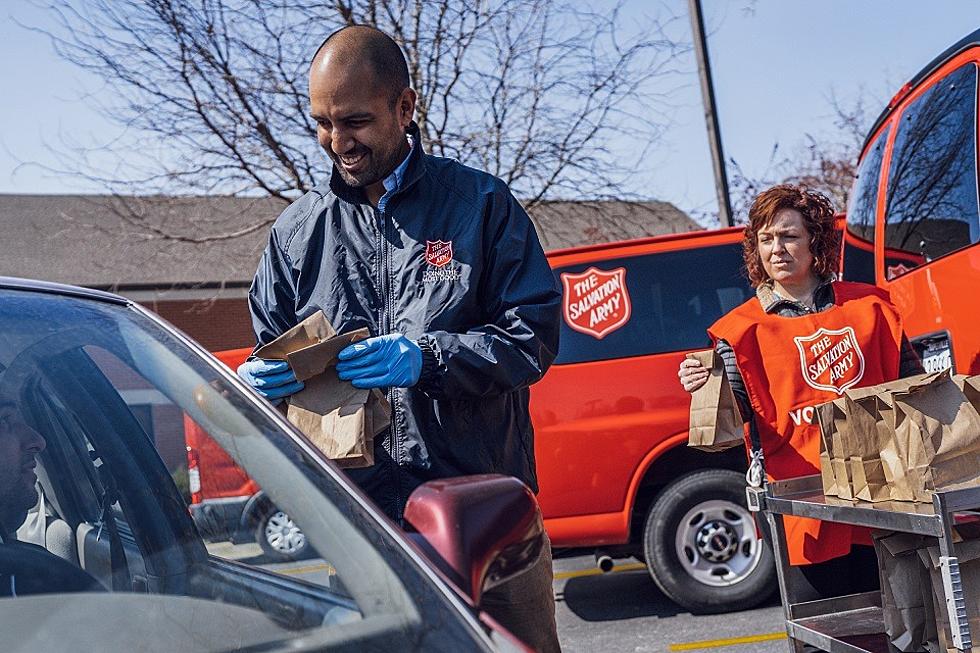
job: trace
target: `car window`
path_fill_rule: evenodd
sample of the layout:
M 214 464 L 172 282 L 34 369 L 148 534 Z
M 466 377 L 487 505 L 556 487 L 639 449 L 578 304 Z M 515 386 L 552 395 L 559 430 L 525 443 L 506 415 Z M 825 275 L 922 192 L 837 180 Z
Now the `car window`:
M 885 233 L 885 277 L 891 279 L 953 251 L 977 242 L 980 237 L 980 209 L 977 196 L 976 131 L 977 69 L 972 62 L 956 70 L 932 86 L 903 111 L 897 129 L 889 168 Z
M 751 297 L 751 290 L 742 271 L 741 244 L 729 244 L 605 260 L 600 262 L 557 268 L 555 272 L 563 287 L 563 317 L 558 364 L 594 361 L 688 350 L 711 346 L 706 329 L 723 314 Z
M 105 618 L 129 628 L 173 627 L 183 615 L 185 630 L 173 634 L 173 642 L 192 641 L 195 649 L 216 650 L 266 644 L 303 635 L 313 642 L 343 642 L 345 637 L 388 638 L 392 643 L 418 637 L 422 612 L 444 606 L 441 629 L 459 636 L 461 625 L 445 617 L 452 598 L 431 581 L 422 583 L 411 553 L 394 542 L 308 446 L 293 440 L 271 410 L 246 395 L 241 384 L 217 363 L 213 365 L 135 308 L 45 294 L 0 290 L 0 402 L 15 406 L 20 419 L 47 444 L 38 459 L 35 505 L 23 516 L 24 539 L 48 550 L 44 555 L 91 581 L 81 606 L 105 605 Z M 195 479 L 188 464 L 187 433 L 191 424 L 196 430 L 194 444 L 222 452 L 228 465 L 239 470 L 256 489 L 248 498 L 265 503 L 256 515 L 273 516 L 280 536 L 295 528 L 310 545 L 307 556 L 297 561 L 272 560 L 255 541 L 236 540 L 225 530 L 206 530 L 216 513 L 192 517 L 204 477 Z M 44 587 L 42 593 L 76 592 L 77 585 Z M 170 640 L 155 643 L 153 650 L 181 650 L 164 646 Z M 44 623 L 54 629 L 58 615 Z M 120 592 L 130 599 L 112 601 Z M 61 624 L 69 630 L 78 620 Z
M 859 167 L 846 217 L 846 231 L 844 235 L 844 279 L 875 284 L 874 251 L 877 197 L 884 151 L 890 128 L 886 128 L 879 135 L 868 150 Z
M 126 404 L 133 417 L 142 427 L 148 442 L 155 446 L 178 490 L 185 501 L 211 555 L 226 560 L 232 560 L 282 576 L 288 576 L 327 587 L 344 596 L 350 598 L 333 565 L 321 557 L 309 543 L 300 523 L 285 512 L 234 461 L 231 455 L 199 424 L 131 367 L 100 347 L 85 347 L 85 351 L 98 366 Z

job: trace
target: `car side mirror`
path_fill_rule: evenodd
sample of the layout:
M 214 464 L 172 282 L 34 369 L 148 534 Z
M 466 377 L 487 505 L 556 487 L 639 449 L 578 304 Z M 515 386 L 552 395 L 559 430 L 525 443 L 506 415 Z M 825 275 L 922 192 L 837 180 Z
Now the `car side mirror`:
M 529 488 L 516 478 L 500 475 L 491 474 L 460 477 L 431 481 L 417 488 L 408 499 L 404 515 L 405 521 L 417 531 L 417 536 L 412 538 L 430 559 L 472 602 L 474 606 L 479 606 L 483 592 L 528 570 L 538 561 L 545 541 L 542 517 L 536 500 Z

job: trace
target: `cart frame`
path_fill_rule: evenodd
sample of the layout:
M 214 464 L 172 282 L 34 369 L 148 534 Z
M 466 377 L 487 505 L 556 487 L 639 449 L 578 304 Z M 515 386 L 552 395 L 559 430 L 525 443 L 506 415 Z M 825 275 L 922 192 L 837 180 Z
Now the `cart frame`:
M 980 509 L 980 487 L 934 493 L 932 504 L 894 501 L 871 503 L 824 496 L 820 474 L 767 483 L 766 488 L 747 487 L 748 508 L 754 512 L 763 512 L 770 526 L 780 594 L 785 616 L 790 652 L 802 653 L 804 643 L 831 653 L 877 653 L 889 651 L 883 621 L 880 592 L 871 592 L 804 602 L 800 600 L 799 581 L 788 572 L 789 566 L 785 543 L 784 514 L 927 536 L 938 539 L 945 601 L 955 649 L 964 652 L 972 650 L 973 638 L 966 615 L 965 601 L 952 534 L 956 513 Z

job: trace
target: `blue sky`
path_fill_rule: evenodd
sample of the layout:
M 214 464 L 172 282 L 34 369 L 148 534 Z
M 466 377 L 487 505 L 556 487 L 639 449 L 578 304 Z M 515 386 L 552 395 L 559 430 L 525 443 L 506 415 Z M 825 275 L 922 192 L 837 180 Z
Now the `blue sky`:
M 872 114 L 907 80 L 938 53 L 980 25 L 980 2 L 969 0 L 703 0 L 725 152 L 751 174 L 765 173 L 774 143 L 785 152 L 802 142 L 804 132 L 833 139 L 832 112 L 827 100 L 832 91 L 845 105 L 861 94 L 876 100 Z M 32 161 L 56 167 L 56 160 L 47 146 L 66 138 L 86 142 L 105 141 L 117 131 L 101 117 L 85 96 L 100 93 L 100 82 L 57 58 L 44 36 L 20 28 L 13 20 L 43 25 L 45 18 L 28 0 L 5 2 L 0 12 L 0 65 L 7 98 L 0 106 L 0 192 L 35 193 L 96 192 L 96 187 L 49 173 L 37 166 L 17 164 Z M 634 193 L 671 202 L 683 209 L 700 213 L 714 211 L 714 190 L 693 54 L 682 62 L 683 75 L 671 81 L 672 128 L 642 164 L 631 184 Z M 623 9 L 630 25 L 653 13 L 676 15 L 675 31 L 689 37 L 685 0 L 666 0 L 660 3 L 626 0 Z M 630 156 L 631 142 L 612 144 Z

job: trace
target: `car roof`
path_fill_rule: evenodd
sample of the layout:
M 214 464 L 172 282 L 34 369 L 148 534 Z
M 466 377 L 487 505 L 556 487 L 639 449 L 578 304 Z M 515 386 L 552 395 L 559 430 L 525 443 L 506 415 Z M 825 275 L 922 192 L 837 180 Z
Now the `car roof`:
M 980 45 L 980 28 L 965 36 L 942 52 L 925 66 L 908 82 L 904 85 L 888 103 L 876 120 L 869 131 L 861 150 L 862 154 L 866 150 L 873 135 L 877 133 L 882 124 L 886 121 L 895 108 L 908 93 L 917 86 L 927 77 L 947 61 L 973 46 Z
M 29 291 L 102 301 L 115 304 L 127 305 L 131 302 L 123 297 L 107 292 L 75 286 L 38 280 L 0 276 L 0 289 L 5 289 Z

